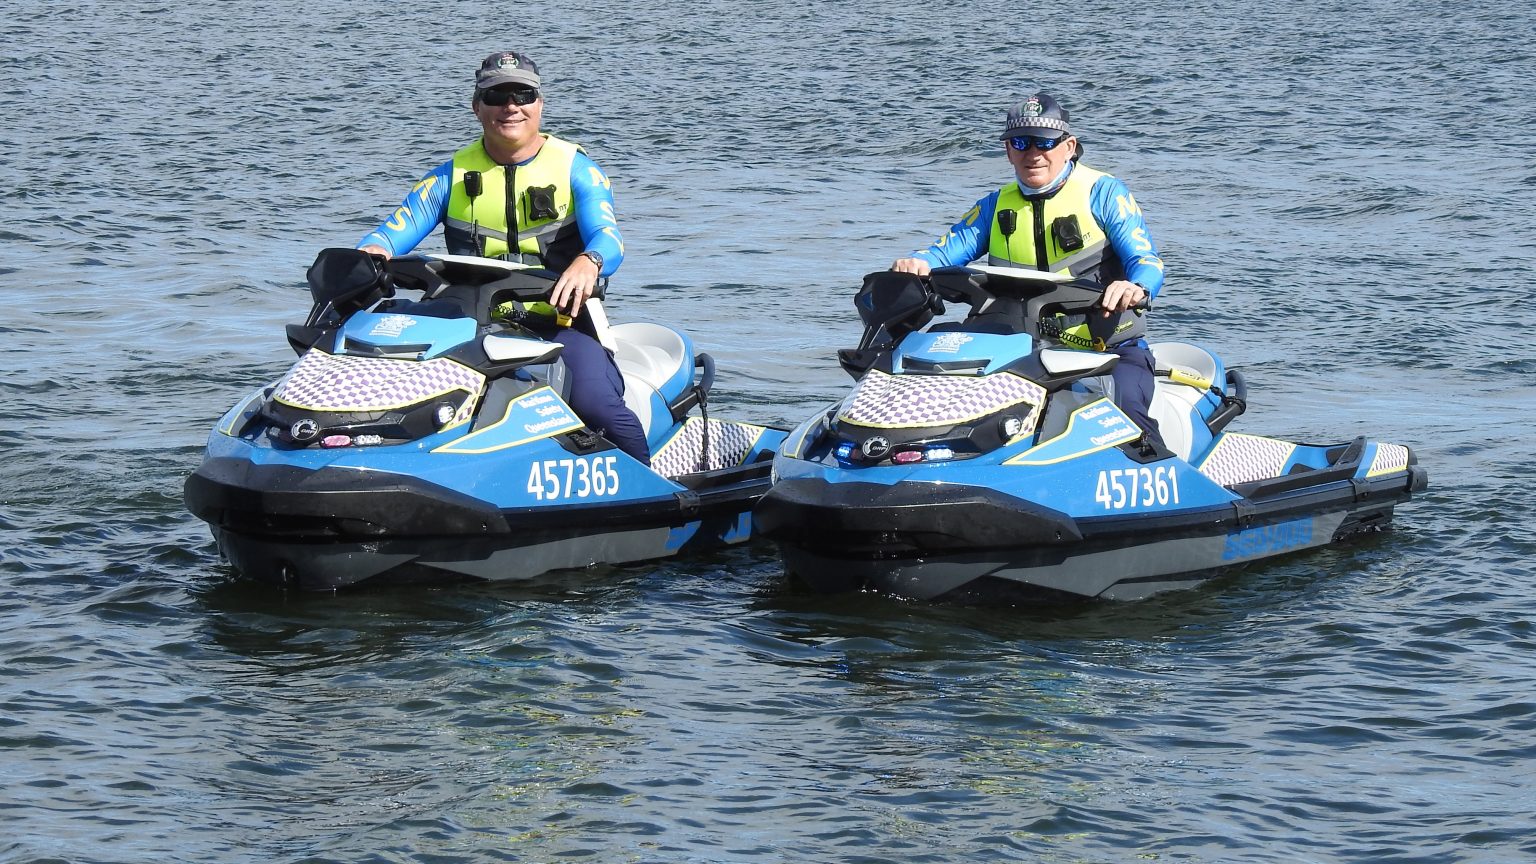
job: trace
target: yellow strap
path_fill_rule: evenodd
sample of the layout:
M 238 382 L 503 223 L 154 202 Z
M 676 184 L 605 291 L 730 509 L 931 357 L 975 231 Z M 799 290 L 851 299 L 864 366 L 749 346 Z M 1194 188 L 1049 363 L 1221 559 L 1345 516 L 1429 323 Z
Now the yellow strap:
M 571 326 L 572 318 L 549 304 L 541 301 L 524 304 L 517 301 L 506 301 L 494 307 L 491 312 L 491 317 L 504 319 L 511 318 L 519 307 L 529 315 L 547 319 L 553 318 L 558 325 L 564 327 Z

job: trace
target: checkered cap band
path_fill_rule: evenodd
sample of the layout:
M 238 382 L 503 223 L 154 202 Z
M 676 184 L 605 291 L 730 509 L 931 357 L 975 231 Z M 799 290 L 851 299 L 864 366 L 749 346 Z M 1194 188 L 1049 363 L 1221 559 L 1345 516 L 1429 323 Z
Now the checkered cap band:
M 1376 453 L 1366 476 L 1375 476 L 1403 471 L 1407 469 L 1409 457 L 1409 447 L 1394 444 L 1378 443 Z
M 1297 446 L 1285 441 L 1238 433 L 1228 433 L 1221 438 L 1214 449 L 1197 469 L 1212 481 L 1224 486 L 1279 477 Z
M 371 412 L 402 408 L 458 390 L 477 396 L 484 382 L 484 375 L 446 358 L 418 361 L 332 355 L 312 350 L 305 355 L 278 387 L 273 399 L 288 405 L 308 410 L 334 412 Z M 477 400 L 471 398 L 464 400 L 455 423 L 467 419 Z
M 1067 134 L 1071 134 L 1070 124 L 1065 121 L 1046 117 L 1029 117 L 1021 121 L 1022 125 L 1010 126 L 1005 133 L 1005 137 L 1012 137 L 1046 131 L 1055 131 Z
M 698 418 L 689 418 L 678 432 L 652 456 L 652 469 L 669 478 L 702 471 L 732 467 L 742 464 L 764 431 L 764 427 L 741 423 L 711 419 L 707 421 L 709 430 L 708 453 L 704 452 L 704 438 L 705 421 Z
M 895 429 L 953 425 L 984 417 L 1020 403 L 1029 402 L 1035 409 L 1044 402 L 1045 390 L 1040 385 L 1012 373 L 1005 373 L 979 377 L 950 375 L 888 374 L 872 369 L 861 380 L 836 420 L 868 427 Z

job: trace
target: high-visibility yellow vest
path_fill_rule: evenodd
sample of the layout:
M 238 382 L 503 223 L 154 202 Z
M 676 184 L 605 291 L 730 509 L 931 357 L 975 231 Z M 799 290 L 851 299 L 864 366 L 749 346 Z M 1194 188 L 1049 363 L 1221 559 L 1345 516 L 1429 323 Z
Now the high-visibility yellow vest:
M 483 138 L 457 152 L 453 157 L 451 193 L 444 221 L 445 240 L 449 253 L 509 259 L 562 271 L 583 249 L 574 211 L 574 198 L 569 182 L 575 154 L 583 152 L 579 145 L 545 134 L 539 152 L 526 164 L 505 166 L 494 161 L 484 149 Z M 464 175 L 472 170 L 480 173 L 481 193 L 472 199 L 465 191 Z
M 1027 198 L 1017 181 L 1000 190 L 992 222 L 988 250 L 988 263 L 1057 273 L 1090 279 L 1104 285 L 1125 278 L 1124 266 L 1108 241 L 1107 234 L 1092 215 L 1091 196 L 1094 184 L 1107 174 L 1077 163 L 1060 189 L 1047 197 Z M 1144 318 L 1139 312 L 1126 312 L 1112 319 L 1091 320 L 1082 316 L 1062 316 L 1058 324 L 1061 342 L 1072 348 L 1099 350 L 1145 336 Z M 1003 234 L 1003 211 L 1013 211 L 1016 226 L 1011 234 Z

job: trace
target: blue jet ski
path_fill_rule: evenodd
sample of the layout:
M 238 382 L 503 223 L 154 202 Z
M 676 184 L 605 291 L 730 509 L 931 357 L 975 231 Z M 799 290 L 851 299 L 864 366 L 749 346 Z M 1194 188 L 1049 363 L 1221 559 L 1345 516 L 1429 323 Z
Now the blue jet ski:
M 1324 545 L 1390 523 L 1395 506 L 1427 487 L 1427 476 L 1408 447 L 1364 439 L 1326 445 L 1303 444 L 1226 429 L 1248 404 L 1244 378 L 1200 346 L 1176 342 L 1154 343 L 1156 394 L 1151 408 L 1166 446 L 1152 446 L 1113 401 L 1111 371 L 1119 358 L 1082 337 L 1080 324 L 1098 316 L 1102 287 L 1058 275 L 1012 268 L 976 266 L 936 270 L 929 279 L 894 273 L 870 274 L 855 301 L 866 327 L 859 348 L 839 352 L 843 367 L 858 380 L 852 394 L 793 429 L 774 461 L 775 485 L 755 509 L 758 532 L 779 543 L 788 571 L 817 592 L 872 589 L 913 598 L 981 602 L 1097 598 L 1129 600 L 1197 584 L 1238 565 Z M 923 329 L 947 301 L 969 304 L 968 318 Z
M 333 589 L 365 583 L 524 580 L 552 570 L 662 558 L 696 547 L 744 541 L 751 532 L 750 508 L 769 487 L 772 456 L 785 430 L 708 417 L 706 400 L 715 374 L 712 360 L 675 329 L 651 323 L 607 324 L 600 303 L 589 301 L 583 317 L 614 354 L 626 384 L 625 400 L 645 426 L 653 458 L 649 468 L 586 427 L 569 405 L 560 344 L 545 341 L 521 324 L 526 305 L 547 299 L 557 274 L 515 263 L 463 256 L 376 258 L 348 248 L 323 251 L 308 272 L 314 305 L 306 323 L 288 327 L 288 338 L 301 359 L 278 381 L 253 392 L 222 417 L 209 437 L 205 459 L 185 483 L 186 507 L 207 523 L 228 561 L 247 576 L 305 589 Z

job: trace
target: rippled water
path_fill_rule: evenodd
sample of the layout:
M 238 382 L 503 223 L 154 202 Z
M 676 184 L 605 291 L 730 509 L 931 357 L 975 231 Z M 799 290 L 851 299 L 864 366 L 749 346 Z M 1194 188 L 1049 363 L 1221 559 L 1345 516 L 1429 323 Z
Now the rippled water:
M 1536 738 L 1529 426 L 1536 412 L 1531 274 L 1536 186 L 1529 5 L 1396 3 L 954 4 L 640 2 L 489 7 L 447 3 L 81 2 L 28 3 L 4 15 L 0 61 L 0 285 L 0 861 L 42 861 L 844 861 L 1508 862 L 1536 856 L 1529 777 Z M 614 317 L 682 321 L 721 364 L 721 411 L 789 423 L 846 387 L 831 355 L 858 335 L 848 299 L 860 276 L 930 238 L 1007 174 L 993 132 L 1009 98 L 1044 84 L 1069 104 L 1094 164 L 1126 178 L 1149 214 L 1172 277 L 1153 323 L 1159 336 L 1203 341 L 1246 372 L 1254 396 L 1245 431 L 1330 442 L 1363 434 L 1414 445 L 1433 483 L 1388 532 L 1147 602 L 1049 611 L 963 609 L 799 592 L 762 543 L 676 563 L 566 575 L 529 586 L 291 597 L 233 580 L 179 495 L 215 416 L 291 359 L 279 328 L 304 313 L 302 271 L 319 247 L 354 243 L 425 169 L 474 135 L 465 82 L 481 56 L 508 46 L 533 54 L 549 79 L 546 127 L 582 142 L 613 176 L 629 252 L 609 306 Z

